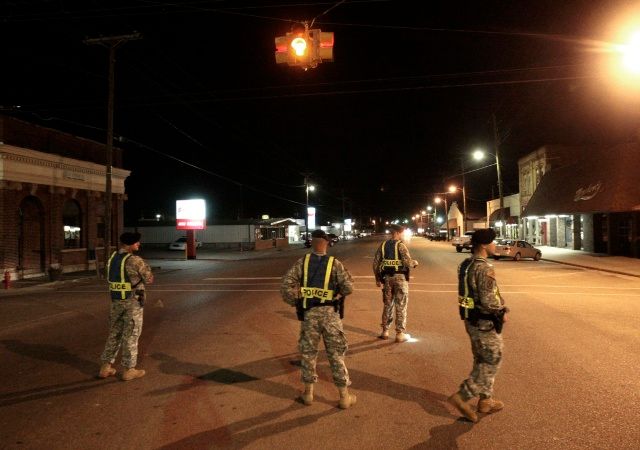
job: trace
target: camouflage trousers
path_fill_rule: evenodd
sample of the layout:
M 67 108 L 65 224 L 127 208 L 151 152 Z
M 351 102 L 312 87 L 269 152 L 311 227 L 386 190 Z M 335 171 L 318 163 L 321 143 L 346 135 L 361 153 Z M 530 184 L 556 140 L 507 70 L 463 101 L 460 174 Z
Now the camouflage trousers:
M 299 343 L 299 348 L 301 355 L 302 379 L 303 383 L 313 383 L 317 382 L 316 364 L 320 339 L 323 339 L 330 365 L 334 382 L 337 387 L 345 387 L 351 384 L 344 359 L 348 346 L 339 314 L 335 311 L 333 306 L 322 306 L 309 309 L 304 314 L 304 320 L 301 324 Z
M 109 363 L 113 364 L 120 348 L 122 347 L 122 366 L 126 368 L 133 368 L 137 365 L 138 345 L 138 340 L 141 333 L 143 322 L 143 309 L 136 298 L 122 300 L 111 300 L 110 317 L 110 327 L 109 334 L 100 360 L 104 363 Z
M 382 289 L 383 299 L 383 304 L 382 321 L 381 325 L 383 329 L 388 330 L 394 319 L 394 308 L 395 314 L 396 332 L 404 332 L 406 328 L 407 310 L 409 289 L 409 285 L 403 274 L 397 274 L 392 276 L 388 275 L 384 276 L 384 284 Z
M 501 363 L 503 347 L 503 339 L 501 334 L 496 333 L 490 320 L 478 320 L 476 327 L 465 320 L 465 324 L 466 330 L 471 340 L 472 352 L 474 359 L 473 368 L 468 379 L 461 384 L 459 392 L 465 401 L 478 396 L 482 398 L 488 398 L 492 396 L 494 380 Z

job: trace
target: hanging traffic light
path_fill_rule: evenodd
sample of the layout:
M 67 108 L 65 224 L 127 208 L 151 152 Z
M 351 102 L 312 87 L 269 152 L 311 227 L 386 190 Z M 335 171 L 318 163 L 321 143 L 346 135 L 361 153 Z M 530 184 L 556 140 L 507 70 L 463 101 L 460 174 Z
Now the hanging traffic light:
M 308 29 L 308 25 L 305 23 L 305 29 L 291 32 L 283 36 L 275 37 L 275 44 L 276 47 L 275 56 L 276 63 L 281 64 L 285 63 L 291 66 L 297 66 L 306 70 L 310 68 L 314 68 L 323 61 L 333 61 L 333 32 L 323 32 L 319 29 Z

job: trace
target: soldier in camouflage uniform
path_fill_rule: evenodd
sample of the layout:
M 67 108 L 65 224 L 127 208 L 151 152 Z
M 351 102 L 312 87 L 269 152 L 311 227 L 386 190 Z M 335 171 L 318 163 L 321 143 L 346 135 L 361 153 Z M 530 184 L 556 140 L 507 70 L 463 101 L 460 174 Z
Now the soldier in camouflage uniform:
M 101 358 L 102 364 L 98 377 L 105 378 L 115 375 L 117 370 L 112 367 L 118 352 L 122 346 L 122 364 L 125 369 L 121 379 L 127 381 L 144 376 L 146 371 L 136 369 L 138 348 L 138 340 L 141 333 L 143 321 L 143 309 L 145 293 L 145 284 L 153 283 L 153 275 L 149 266 L 141 257 L 132 254 L 140 248 L 140 233 L 125 232 L 120 237 L 121 246 L 119 251 L 113 253 L 107 265 L 107 275 L 111 298 L 109 334 Z
M 473 397 L 479 397 L 477 411 L 481 413 L 494 413 L 504 408 L 504 403 L 493 398 L 493 384 L 502 359 L 503 343 L 501 332 L 508 311 L 498 289 L 493 266 L 486 261 L 495 251 L 495 232 L 491 229 L 475 230 L 471 240 L 473 247 L 473 256 L 462 262 L 458 268 L 459 282 L 459 308 L 460 316 L 465 322 L 465 328 L 470 338 L 474 360 L 471 374 L 460 386 L 459 390 L 448 399 L 465 417 L 473 422 L 477 422 L 478 416 L 468 403 Z
M 399 225 L 394 224 L 390 225 L 391 233 L 391 238 L 383 243 L 377 250 L 374 258 L 373 270 L 377 288 L 382 286 L 383 301 L 382 324 L 382 332 L 379 338 L 384 339 L 389 339 L 389 328 L 394 319 L 393 315 L 395 307 L 396 342 L 404 342 L 409 339 L 410 335 L 406 333 L 406 326 L 409 286 L 409 270 L 417 266 L 418 262 L 412 259 L 406 245 L 400 240 L 405 228 Z
M 317 381 L 316 364 L 320 339 L 322 338 L 330 364 L 334 383 L 337 387 L 340 395 L 339 407 L 345 409 L 356 403 L 356 396 L 348 392 L 348 387 L 351 383 L 344 359 L 348 347 L 339 311 L 340 300 L 344 301 L 344 297 L 352 293 L 353 289 L 352 277 L 340 261 L 326 254 L 330 238 L 321 230 L 315 230 L 311 235 L 312 252 L 296 262 L 283 277 L 281 289 L 282 298 L 288 304 L 297 308 L 298 319 L 302 321 L 299 340 L 299 348 L 301 355 L 301 364 L 302 380 L 306 388 L 301 398 L 305 405 L 311 405 L 313 401 L 313 387 Z

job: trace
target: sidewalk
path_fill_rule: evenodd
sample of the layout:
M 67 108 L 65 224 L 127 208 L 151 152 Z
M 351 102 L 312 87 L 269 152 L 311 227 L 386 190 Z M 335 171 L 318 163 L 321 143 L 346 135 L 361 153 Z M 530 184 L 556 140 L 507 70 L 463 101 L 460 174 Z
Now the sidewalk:
M 539 246 L 543 256 L 542 260 L 584 268 L 637 277 L 640 277 L 640 259 L 620 256 L 612 256 L 604 254 L 590 253 L 576 250 L 572 250 L 545 246 Z

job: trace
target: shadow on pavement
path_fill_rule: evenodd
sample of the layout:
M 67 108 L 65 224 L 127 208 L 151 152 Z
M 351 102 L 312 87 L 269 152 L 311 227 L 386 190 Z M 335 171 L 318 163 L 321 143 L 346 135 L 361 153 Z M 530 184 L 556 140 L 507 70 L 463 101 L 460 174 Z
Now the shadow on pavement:
M 323 418 L 340 412 L 338 408 L 321 413 L 308 415 L 274 423 L 257 426 L 277 419 L 285 414 L 305 407 L 297 404 L 293 404 L 281 410 L 264 413 L 252 418 L 243 420 L 190 436 L 158 448 L 168 450 L 173 449 L 177 450 L 188 448 L 209 448 L 222 446 L 233 449 L 243 448 L 260 439 L 285 432 L 312 424 Z
M 116 378 L 112 377 L 107 380 L 100 379 L 95 376 L 91 379 L 64 384 L 59 384 L 42 387 L 4 394 L 0 395 L 0 408 L 24 402 L 77 393 L 96 388 L 104 387 L 106 384 L 119 382 Z
M 31 344 L 16 340 L 2 340 L 0 342 L 7 350 L 17 354 L 39 360 L 48 361 L 67 365 L 72 367 L 87 375 L 93 376 L 98 372 L 99 366 L 97 363 L 83 359 L 71 353 L 65 348 L 60 346 L 45 344 Z
M 457 442 L 458 438 L 472 429 L 473 425 L 474 424 L 462 418 L 460 418 L 453 423 L 448 425 L 443 425 L 434 427 L 429 430 L 430 438 L 425 442 L 410 448 L 410 450 L 426 450 L 430 449 L 439 450 L 450 450 L 459 449 Z

